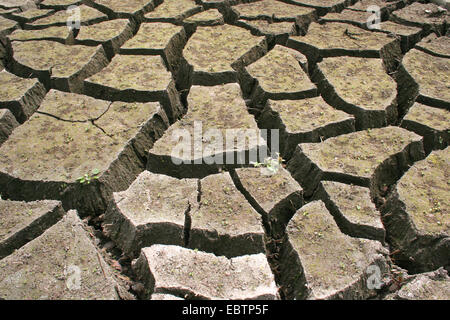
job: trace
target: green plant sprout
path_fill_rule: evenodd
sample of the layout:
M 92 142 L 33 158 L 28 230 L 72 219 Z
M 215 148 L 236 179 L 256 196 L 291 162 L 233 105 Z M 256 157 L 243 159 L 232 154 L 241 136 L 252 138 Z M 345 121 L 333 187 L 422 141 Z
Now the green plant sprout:
M 90 184 L 92 180 L 95 180 L 99 178 L 99 173 L 101 172 L 97 169 L 94 169 L 90 172 L 92 173 L 87 173 L 76 179 L 82 184 Z
M 252 162 L 252 163 L 256 168 L 261 167 L 267 168 L 271 173 L 277 173 L 284 161 L 278 152 L 276 157 L 266 157 L 263 163 L 256 162 Z

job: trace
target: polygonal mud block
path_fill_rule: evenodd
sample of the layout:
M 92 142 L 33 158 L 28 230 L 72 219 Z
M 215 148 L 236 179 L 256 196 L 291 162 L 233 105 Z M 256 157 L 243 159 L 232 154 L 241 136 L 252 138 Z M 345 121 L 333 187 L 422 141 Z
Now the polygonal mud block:
M 227 25 L 221 25 L 209 27 L 198 27 L 196 31 L 190 38 L 183 51 L 183 55 L 187 62 L 193 69 L 193 84 L 210 85 L 235 82 L 237 77 L 232 65 L 240 63 L 246 65 L 254 61 L 268 50 L 265 39 L 261 37 L 252 36 L 249 31 L 235 26 Z
M 317 83 L 326 102 L 338 109 L 351 114 L 355 115 L 355 125 L 357 130 L 380 127 L 396 123 L 398 119 L 397 94 L 397 83 L 386 72 L 384 65 L 381 59 L 371 59 L 355 57 L 337 57 L 333 58 L 327 58 L 318 64 L 312 77 L 313 81 Z
M 109 17 L 116 18 L 134 18 L 138 20 L 142 22 L 144 14 L 148 12 L 153 10 L 158 5 L 164 1 L 162 0 L 129 0 L 125 1 L 107 0 L 85 0 L 85 3 L 103 12 L 107 13 Z
M 382 0 L 359 0 L 355 3 L 348 7 L 348 9 L 367 12 L 367 8 L 371 6 L 378 6 L 381 10 L 382 11 L 388 11 L 390 12 L 399 8 L 401 8 L 405 6 L 407 2 L 411 2 L 411 0 L 388 0 L 390 1 Z
M 170 72 L 168 72 L 160 56 L 116 55 L 108 66 L 99 72 L 88 78 L 84 82 L 84 89 L 85 93 L 98 98 L 131 102 L 137 101 L 141 102 L 160 101 L 171 120 L 176 119 L 182 112 L 182 108 L 176 88 Z
M 435 35 L 437 34 L 432 33 L 421 41 L 416 44 L 415 48 L 425 52 L 432 55 L 449 59 L 450 57 L 449 49 L 450 47 L 450 36 L 445 36 L 439 37 Z
M 286 290 L 288 298 L 331 299 L 366 299 L 377 294 L 371 285 L 373 281 L 370 276 L 378 269 L 381 278 L 390 270 L 386 258 L 388 252 L 378 241 L 355 238 L 350 237 L 341 232 L 322 201 L 315 201 L 306 205 L 297 212 L 287 226 L 287 241 L 281 261 L 282 265 L 281 269 L 283 280 L 287 285 Z M 377 281 L 382 282 L 382 279 L 377 279 Z
M 41 29 L 46 28 L 52 26 L 68 26 L 68 24 L 71 26 L 70 22 L 75 22 L 77 18 L 74 11 L 65 10 L 61 10 L 47 17 L 42 18 L 30 23 L 26 23 L 24 27 L 26 29 Z M 81 11 L 79 11 L 79 21 L 81 25 L 88 25 L 96 23 L 107 20 L 107 16 L 103 13 L 93 8 L 89 7 L 85 5 L 81 5 L 76 8 Z
M 367 187 L 371 186 L 371 191 L 374 196 L 387 185 L 393 184 L 412 163 L 425 157 L 422 144 L 422 138 L 414 133 L 398 127 L 387 127 L 378 129 L 371 129 L 330 138 L 320 143 L 309 143 L 299 144 L 287 166 L 292 175 L 302 186 L 307 197 L 312 195 L 320 180 L 332 180 L 344 183 L 351 183 Z
M 330 213 L 334 216 L 336 222 L 341 230 L 346 234 L 355 237 L 377 240 L 383 243 L 385 242 L 385 231 L 381 219 L 381 214 L 377 210 L 374 203 L 371 200 L 370 190 L 363 187 L 329 181 L 324 181 L 320 184 L 315 198 L 323 200 Z
M 155 143 L 148 156 L 147 169 L 152 172 L 165 174 L 181 178 L 203 177 L 208 174 L 217 173 L 223 167 L 233 167 L 251 164 L 250 161 L 261 161 L 261 154 L 267 151 L 266 143 L 261 135 L 254 118 L 248 112 L 240 91 L 239 85 L 234 83 L 210 87 L 193 86 L 190 90 L 187 100 L 189 105 L 187 113 L 183 118 L 172 125 L 162 138 Z
M 5 200 L 0 200 L 0 214 L 1 218 L 0 227 L 0 259 L 10 254 L 15 250 L 37 237 L 63 217 L 65 213 L 59 201 L 47 201 L 21 202 Z
M 448 88 L 450 84 L 450 77 L 448 71 L 450 68 L 450 59 L 430 55 L 422 51 L 415 49 L 411 49 L 404 57 L 402 63 L 405 69 L 419 86 L 419 94 L 417 101 L 428 105 L 450 109 L 450 92 Z
M 168 23 L 162 23 L 156 22 L 154 23 L 142 23 L 137 34 L 123 45 L 122 46 L 119 51 L 122 54 L 153 55 L 161 55 L 168 68 L 176 74 L 178 61 L 181 57 L 181 53 L 187 41 L 187 33 L 185 28 Z
M 444 11 L 445 12 L 440 11 L 438 5 L 431 3 L 424 3 L 416 2 L 399 10 L 392 12 L 390 16 L 390 20 L 400 23 L 424 28 L 428 30 L 430 29 L 439 33 L 443 35 L 446 27 L 448 24 L 448 12 Z
M 391 21 L 385 21 L 380 23 L 380 27 L 379 31 L 389 34 L 389 36 L 395 36 L 400 37 L 401 49 L 403 54 L 410 50 L 416 43 L 420 41 L 423 34 L 423 29 L 418 27 L 402 25 Z
M 450 203 L 448 195 L 450 190 L 449 183 L 449 170 L 450 148 L 439 151 L 433 151 L 426 159 L 416 163 L 404 174 L 398 182 L 395 189 L 390 195 L 386 203 L 381 209 L 385 226 L 387 231 L 387 239 L 395 252 L 393 257 L 400 266 L 404 265 L 412 272 L 421 272 L 434 270 L 441 266 L 447 267 L 450 262 L 450 222 L 449 213 Z
M 308 33 L 304 36 L 291 36 L 287 42 L 287 46 L 297 50 L 306 55 L 311 65 L 319 60 L 323 57 L 346 56 L 355 56 L 371 58 L 382 58 L 387 62 L 392 63 L 392 59 L 401 57 L 400 41 L 385 34 L 378 32 L 372 32 L 344 23 L 335 22 L 325 23 L 326 24 L 313 23 L 309 26 Z
M 115 193 L 105 215 L 104 230 L 120 247 L 128 255 L 135 258 L 139 255 L 141 248 L 157 244 L 183 245 L 187 239 L 185 239 L 185 218 L 189 211 L 196 207 L 197 197 L 197 179 L 185 179 L 181 180 L 144 171 L 131 185 L 126 191 Z
M 36 9 L 25 10 L 27 11 L 21 12 L 17 12 L 9 14 L 8 17 L 17 21 L 23 24 L 24 23 L 29 23 L 41 18 L 43 18 L 51 15 L 55 12 L 52 10 L 43 10 L 35 8 Z
M 119 299 L 116 289 L 118 285 L 113 276 L 112 270 L 100 255 L 87 233 L 83 228 L 83 224 L 77 215 L 75 211 L 69 211 L 65 217 L 38 237 L 10 255 L 0 261 L 2 272 L 0 276 L 0 298 L 10 300 L 23 299 L 36 300 L 40 299 L 51 300 L 92 299 L 104 300 Z
M 236 188 L 228 172 L 214 175 L 210 175 L 200 181 L 200 191 L 199 206 L 190 213 L 190 230 L 188 247 L 229 257 L 233 257 L 248 254 L 260 253 L 265 251 L 263 238 L 264 234 L 263 226 L 261 217 L 259 213 L 255 211 L 245 198 Z
M 152 11 L 146 14 L 145 15 L 145 21 L 152 22 L 180 22 L 186 18 L 191 16 L 202 11 L 202 7 L 197 5 L 194 0 L 164 0 L 164 2 L 158 6 Z
M 269 224 L 273 233 L 277 234 L 283 230 L 294 213 L 304 204 L 302 188 L 290 175 L 284 168 L 280 168 L 277 172 L 270 175 L 265 172 L 260 168 L 240 168 L 235 171 L 232 176 L 236 184 L 254 208 L 257 208 L 258 212 L 262 214 L 264 222 Z
M 319 21 L 328 22 L 339 22 L 352 24 L 362 28 L 369 29 L 371 28 L 374 21 L 374 14 L 370 12 L 357 11 L 345 9 L 339 13 L 335 12 L 331 12 L 320 18 Z
M 275 37 L 275 42 L 279 44 L 284 44 L 287 40 L 290 35 L 297 35 L 298 33 L 295 23 L 289 22 L 271 22 L 264 20 L 236 20 L 236 25 L 243 27 L 249 30 L 254 34 L 258 36 L 270 36 Z
M 446 270 L 442 268 L 438 269 L 438 270 L 431 272 L 414 275 L 412 280 L 409 281 L 405 284 L 395 293 L 388 295 L 387 300 L 450 300 L 450 293 L 449 289 L 450 285 L 450 278 Z
M 0 17 L 0 38 L 1 38 L 9 34 L 13 31 L 18 28 L 19 24 L 15 21 L 4 18 L 1 15 Z
M 25 9 L 31 4 L 35 4 L 36 2 L 32 0 L 0 0 L 0 6 L 7 9 L 10 8 L 18 8 Z
M 331 137 L 355 131 L 355 120 L 353 116 L 333 108 L 324 101 L 322 97 L 316 97 L 312 98 L 299 100 L 269 100 L 262 112 L 258 120 L 258 124 L 260 128 L 269 129 L 279 129 L 279 145 L 280 153 L 284 159 L 289 160 L 296 147 L 299 143 L 310 142 L 319 142 Z
M 5 141 L 6 141 L 8 137 L 12 132 L 19 124 L 14 116 L 9 110 L 5 109 L 0 109 L 0 146 Z
M 301 64 L 306 64 L 306 58 L 297 51 L 277 45 L 265 55 L 245 68 L 246 71 L 256 84 L 252 94 L 253 103 L 261 103 L 263 106 L 268 99 L 274 99 L 278 100 L 285 99 L 298 99 L 314 97 L 318 95 L 317 88 L 310 80 L 306 72 L 302 69 Z
M 321 0 L 290 0 L 290 2 L 308 7 L 315 8 L 320 16 L 324 15 L 328 12 L 338 12 L 355 2 L 355 0 L 329 0 L 325 1 Z
M 276 285 L 266 258 L 263 254 L 249 255 L 230 259 L 199 251 L 187 249 L 176 246 L 155 245 L 143 249 L 139 258 L 133 262 L 133 267 L 138 276 L 145 283 L 147 290 L 146 294 L 147 298 L 152 294 L 169 294 L 190 299 L 215 300 L 219 299 L 234 300 L 251 300 L 256 299 L 273 300 L 278 298 Z
M 255 20 L 270 19 L 273 21 L 290 21 L 294 22 L 301 19 L 310 22 L 316 17 L 314 9 L 273 0 L 261 0 L 255 2 L 239 4 L 232 7 L 232 8 L 238 15 L 240 19 L 249 20 Z
M 13 72 L 26 78 L 31 76 L 39 78 L 47 88 L 49 87 L 64 91 L 76 92 L 80 92 L 82 87 L 82 80 L 97 72 L 107 65 L 108 61 L 102 47 L 74 46 L 70 46 L 51 41 L 12 41 L 12 47 L 13 55 L 11 63 L 11 68 Z
M 224 18 L 222 14 L 216 9 L 211 9 L 209 10 L 203 11 L 194 15 L 184 19 L 183 22 L 190 23 L 192 23 L 198 26 L 211 26 L 224 24 Z
M 26 79 L 18 77 L 4 70 L 0 72 L 0 83 L 2 84 L 0 87 L 0 109 L 4 108 L 9 109 L 17 120 L 21 123 L 25 122 L 38 108 L 42 101 L 46 93 L 44 86 L 36 79 Z
M 78 208 L 81 214 L 96 213 L 104 210 L 107 202 L 112 196 L 112 191 L 125 190 L 144 168 L 144 162 L 148 151 L 169 125 L 167 117 L 157 103 L 139 103 L 109 102 L 82 95 L 51 90 L 46 96 L 39 110 L 27 122 L 15 129 L 8 139 L 0 148 L 0 185 L 5 195 L 14 200 L 58 199 L 63 201 L 64 206 Z
M 118 52 L 120 47 L 128 40 L 133 37 L 133 31 L 137 28 L 136 23 L 127 19 L 117 19 L 115 20 L 107 21 L 89 26 L 82 26 L 75 39 L 75 44 L 89 45 L 94 46 L 102 44 L 109 60 Z
M 43 9 L 66 10 L 69 6 L 77 6 L 82 4 L 82 0 L 44 0 L 39 3 L 39 7 Z
M 430 107 L 416 102 L 410 109 L 402 121 L 401 126 L 406 129 L 413 131 L 418 134 L 424 136 L 424 148 L 426 153 L 428 153 L 435 149 L 445 149 L 450 143 L 450 111 L 443 109 Z
M 31 30 L 26 30 L 20 29 L 15 31 L 7 37 L 11 41 L 19 41 L 42 40 L 47 40 L 59 42 L 63 44 L 69 44 L 73 42 L 73 34 L 70 29 L 65 26 L 63 27 L 50 27 L 45 29 Z

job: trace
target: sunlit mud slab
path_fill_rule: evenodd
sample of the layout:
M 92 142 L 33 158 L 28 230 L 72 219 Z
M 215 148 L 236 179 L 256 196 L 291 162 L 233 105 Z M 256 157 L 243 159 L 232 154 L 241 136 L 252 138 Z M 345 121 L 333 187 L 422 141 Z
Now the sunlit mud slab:
M 320 180 L 332 180 L 345 183 L 352 183 L 371 188 L 371 192 L 374 196 L 382 190 L 384 185 L 391 185 L 413 162 L 424 158 L 424 154 L 422 142 L 422 137 L 414 133 L 398 127 L 387 127 L 378 129 L 370 129 L 347 134 L 336 137 L 330 138 L 321 143 L 305 143 L 298 146 L 287 167 L 293 176 L 302 186 L 307 196 L 312 195 Z
M 167 116 L 157 103 L 139 103 L 111 102 L 71 93 L 66 93 L 52 90 L 47 94 L 38 111 L 24 124 L 15 129 L 10 137 L 0 148 L 1 157 L 0 184 L 4 195 L 18 200 L 61 199 L 65 207 L 78 208 L 81 214 L 85 215 L 104 210 L 114 191 L 125 190 L 143 169 L 147 152 L 153 145 L 154 141 L 160 137 L 169 124 Z
M 16 76 L 4 70 L 0 72 L 0 81 L 2 84 L 0 87 L 0 109 L 9 109 L 16 119 L 21 123 L 25 121 L 36 111 L 46 94 L 46 91 L 42 83 L 41 83 L 36 79 L 27 79 Z
M 222 84 L 237 81 L 237 76 L 236 72 L 232 66 L 237 65 L 246 65 L 254 61 L 261 56 L 267 51 L 267 45 L 264 37 L 260 37 L 252 36 L 249 31 L 235 26 L 227 25 L 222 26 L 204 27 L 198 27 L 196 31 L 189 40 L 183 51 L 183 55 L 193 72 L 192 79 L 193 84 L 206 85 Z
M 385 242 L 385 230 L 382 223 L 380 212 L 376 209 L 375 205 L 371 200 L 370 189 L 354 185 L 328 181 L 323 181 L 319 186 L 316 198 L 323 200 L 327 208 L 334 218 L 340 229 L 346 234 L 355 237 L 377 240 L 383 243 Z
M 320 16 L 324 15 L 328 12 L 336 12 L 340 11 L 346 7 L 356 2 L 356 0 L 329 0 L 325 1 L 321 0 L 288 0 L 289 4 L 290 3 L 296 4 L 308 7 L 315 8 Z
M 293 21 L 291 22 L 299 21 L 300 19 L 306 22 L 310 22 L 316 18 L 316 14 L 314 9 L 302 6 L 295 5 L 275 0 L 262 0 L 258 1 L 239 4 L 232 7 L 232 10 L 236 12 L 239 18 L 247 20 L 255 20 L 268 19 L 274 21 Z
M 15 12 L 7 15 L 9 18 L 17 21 L 22 24 L 26 23 L 30 23 L 38 19 L 39 19 L 50 16 L 50 15 L 54 14 L 54 10 L 46 9 L 48 10 L 44 9 L 43 10 L 35 8 L 36 9 L 25 10 L 27 11 L 21 12 Z
M 184 20 L 184 19 L 202 11 L 202 7 L 197 5 L 194 0 L 164 0 L 164 2 L 158 6 L 154 10 L 150 12 L 145 15 L 144 20 L 150 22 L 180 22 Z
M 133 257 L 137 257 L 141 249 L 155 244 L 182 245 L 188 241 L 187 237 L 189 230 L 185 229 L 189 212 L 197 206 L 198 188 L 198 183 L 196 179 L 178 179 L 163 175 L 154 174 L 144 170 L 126 191 L 115 193 L 106 213 L 104 225 L 104 230 L 121 248 L 127 254 Z M 171 194 L 166 194 L 169 189 Z
M 176 77 L 179 67 L 181 57 L 181 53 L 187 41 L 189 32 L 184 27 L 166 23 L 155 22 L 151 23 L 142 23 L 136 35 L 121 46 L 119 51 L 121 54 L 140 55 L 160 55 L 163 59 L 168 69 L 174 72 L 174 77 Z
M 101 22 L 97 24 L 89 26 L 82 26 L 76 36 L 75 44 L 79 44 L 93 46 L 102 45 L 109 60 L 117 53 L 122 45 L 128 40 L 133 37 L 133 33 L 137 28 L 136 23 L 127 19 L 118 19 L 109 21 Z
M 42 234 L 46 229 L 50 227 L 62 218 L 65 214 L 60 202 L 56 201 L 17 202 L 19 201 L 0 200 L 1 215 L 2 221 L 0 225 L 0 258 L 3 258 L 30 241 Z
M 310 25 L 306 36 L 291 36 L 287 42 L 287 46 L 297 50 L 306 55 L 311 66 L 322 58 L 341 56 L 347 56 L 371 58 L 382 58 L 388 66 L 395 63 L 395 59 L 401 56 L 400 40 L 389 36 L 380 32 L 373 32 L 359 28 L 350 24 L 335 22 L 324 23 L 326 24 L 313 23 Z
M 193 86 L 190 90 L 188 97 L 188 110 L 186 115 L 174 124 L 154 146 L 149 152 L 147 169 L 152 172 L 166 174 L 181 178 L 203 177 L 208 174 L 217 173 L 223 167 L 250 166 L 250 161 L 261 161 L 260 154 L 266 152 L 266 143 L 259 130 L 253 116 L 248 113 L 244 100 L 241 95 L 240 87 L 235 83 L 210 87 Z
M 109 17 L 114 19 L 119 18 L 132 18 L 142 22 L 144 14 L 153 10 L 160 4 L 164 1 L 162 0 L 129 0 L 125 1 L 107 0 L 85 0 L 86 3 L 95 8 L 101 11 L 106 13 Z
M 425 3 L 415 2 L 402 9 L 392 12 L 390 20 L 400 23 L 408 25 L 422 27 L 428 30 L 432 30 L 437 32 L 442 35 L 444 34 L 446 26 L 449 22 L 449 16 L 448 11 L 443 11 L 439 10 L 439 6 L 433 3 Z
M 7 109 L 0 109 L 0 145 L 7 140 L 8 136 L 11 134 L 15 127 L 17 127 L 19 124 L 13 114 Z
M 232 173 L 233 180 L 245 197 L 262 216 L 267 229 L 270 229 L 273 234 L 278 234 L 284 230 L 289 220 L 298 209 L 304 204 L 302 188 L 290 175 L 284 168 L 280 167 L 276 172 L 271 172 L 265 168 L 241 168 Z
M 86 94 L 103 99 L 107 99 L 113 101 L 125 101 L 132 102 L 136 101 L 143 102 L 151 102 L 160 101 L 171 121 L 177 118 L 182 114 L 183 108 L 180 102 L 178 93 L 170 72 L 166 68 L 161 57 L 157 56 L 127 55 L 116 55 L 108 66 L 84 81 L 84 90 Z
M 450 76 L 448 70 L 450 70 L 450 59 L 431 55 L 422 51 L 416 49 L 412 49 L 403 58 L 402 64 L 412 79 L 409 81 L 411 86 L 418 88 L 418 94 L 417 101 L 429 105 L 442 108 L 450 109 L 450 92 L 448 88 L 450 85 Z
M 190 214 L 190 227 L 188 247 L 192 249 L 196 249 L 213 253 L 219 256 L 233 257 L 250 254 L 264 253 L 264 232 L 262 218 L 258 212 L 247 202 L 245 198 L 236 188 L 228 172 L 214 175 L 210 175 L 200 181 L 199 192 L 200 193 L 198 206 L 193 208 Z
M 258 120 L 259 127 L 267 129 L 278 129 L 280 138 L 279 144 L 280 152 L 283 158 L 289 160 L 296 147 L 299 143 L 310 142 L 321 142 L 328 138 L 355 131 L 355 121 L 354 116 L 339 110 L 335 109 L 325 102 L 322 97 L 315 97 L 298 100 L 268 100 Z
M 251 93 L 252 102 L 255 106 L 259 105 L 261 109 L 268 99 L 280 100 L 287 99 L 299 99 L 315 97 L 319 95 L 317 88 L 311 81 L 302 66 L 306 67 L 306 57 L 294 50 L 277 45 L 265 55 L 245 68 L 245 76 L 250 79 L 246 81 L 251 83 L 243 83 L 241 79 L 241 85 L 245 87 L 255 83 Z
M 417 49 L 425 52 L 432 55 L 439 57 L 450 59 L 450 54 L 448 49 L 450 45 L 450 37 L 446 36 L 438 37 L 436 34 L 432 33 L 421 41 L 414 47 Z
M 208 9 L 210 10 L 203 11 L 184 19 L 183 22 L 187 23 L 191 23 L 198 26 L 211 26 L 225 24 L 223 15 L 216 9 Z
M 317 83 L 322 95 L 327 102 L 334 107 L 355 116 L 355 125 L 357 129 L 380 127 L 397 123 L 398 119 L 397 86 L 396 82 L 387 73 L 381 59 L 374 59 L 354 57 L 335 57 L 333 58 L 327 58 L 318 64 L 312 77 L 313 81 Z
M 59 11 L 47 17 L 42 18 L 30 23 L 26 23 L 24 27 L 26 29 L 41 29 L 53 26 L 69 26 L 73 27 L 73 23 L 78 21 L 82 25 L 88 25 L 96 23 L 107 20 L 107 16 L 103 13 L 93 8 L 89 7 L 85 5 L 82 5 L 76 8 L 79 10 L 79 18 L 74 12 L 69 10 L 65 10 Z
M 112 271 L 101 256 L 91 241 L 75 211 L 69 211 L 62 220 L 47 230 L 40 236 L 0 261 L 2 272 L 0 276 L 0 297 L 9 300 L 70 300 L 74 299 L 105 300 L 119 300 L 116 288 L 118 284 L 113 277 Z
M 388 239 L 396 253 L 392 256 L 399 265 L 406 266 L 415 272 L 431 271 L 442 266 L 448 266 L 450 259 L 450 221 L 448 213 L 449 203 L 449 161 L 450 147 L 440 151 L 433 151 L 426 159 L 416 163 L 404 174 L 398 182 L 395 189 L 390 195 L 382 209 L 384 223 L 388 232 Z
M 235 300 L 258 299 L 270 300 L 277 299 L 277 289 L 267 261 L 263 254 L 245 256 L 229 259 L 204 252 L 191 250 L 176 246 L 156 245 L 143 249 L 140 257 L 134 264 L 134 268 L 148 288 L 147 294 L 148 298 L 152 294 L 170 294 L 189 299 L 206 299 L 210 300 L 220 299 Z
M 2 38 L 15 30 L 19 27 L 19 25 L 16 21 L 4 18 L 0 16 L 0 38 Z
M 436 149 L 445 149 L 450 143 L 450 111 L 444 109 L 427 106 L 416 102 L 410 109 L 402 121 L 401 126 L 422 136 L 424 136 L 424 150 L 428 153 Z
M 341 232 L 322 201 L 314 201 L 298 210 L 287 226 L 287 242 L 283 250 L 282 259 L 283 282 L 286 283 L 286 293 L 289 298 L 330 299 L 366 299 L 377 294 L 375 288 L 371 286 L 370 276 L 376 270 L 380 277 L 377 281 L 382 282 L 389 270 L 386 256 L 388 252 L 378 241 L 350 237 Z
M 63 26 L 59 27 L 51 27 L 43 29 L 34 30 L 30 30 L 18 29 L 8 36 L 9 41 L 21 41 L 44 40 L 55 41 L 64 44 L 68 44 L 73 43 L 74 39 L 74 35 L 70 28 L 67 28 L 67 26 Z

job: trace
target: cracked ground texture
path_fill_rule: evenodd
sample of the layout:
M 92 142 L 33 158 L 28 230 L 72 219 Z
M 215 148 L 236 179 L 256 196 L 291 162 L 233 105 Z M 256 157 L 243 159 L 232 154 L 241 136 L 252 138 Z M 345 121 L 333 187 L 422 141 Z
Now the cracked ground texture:
M 450 299 L 450 148 L 450 44 L 449 13 L 429 1 L 401 0 L 128 0 L 0 0 L 0 299 Z M 281 166 L 272 175 L 248 161 L 249 155 L 275 148 L 265 129 L 279 129 Z M 229 146 L 209 129 L 222 133 L 240 129 L 254 132 L 243 145 Z M 380 29 L 368 28 L 366 8 L 374 4 L 380 8 Z M 81 30 L 68 28 L 65 21 L 74 13 L 66 10 L 73 4 L 79 7 Z M 227 157 L 243 160 L 232 165 L 210 161 Z M 172 160 L 173 151 L 181 146 L 186 152 Z M 195 141 L 197 133 L 203 133 L 202 141 Z M 175 134 L 185 132 L 181 140 Z

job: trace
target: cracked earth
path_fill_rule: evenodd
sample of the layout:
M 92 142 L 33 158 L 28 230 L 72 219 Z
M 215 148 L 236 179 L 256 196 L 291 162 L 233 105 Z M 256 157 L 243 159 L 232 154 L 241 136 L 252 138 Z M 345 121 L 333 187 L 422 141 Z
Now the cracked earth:
M 0 0 L 0 299 L 450 299 L 450 169 L 450 35 L 449 12 L 428 1 L 389 0 Z M 172 135 L 182 129 L 192 138 L 201 120 L 203 130 L 251 129 L 259 136 L 235 148 L 212 149 L 208 138 L 193 146 L 176 164 L 170 156 L 179 143 Z M 205 161 L 205 157 L 239 157 L 247 159 L 250 153 L 272 148 L 272 141 L 262 133 L 264 129 L 279 129 L 281 165 L 276 173 L 268 176 L 249 162 L 223 165 Z M 380 6 L 380 29 L 367 28 L 368 6 Z M 81 29 L 69 29 L 66 24 L 73 12 L 66 10 L 74 4 L 79 9 Z

